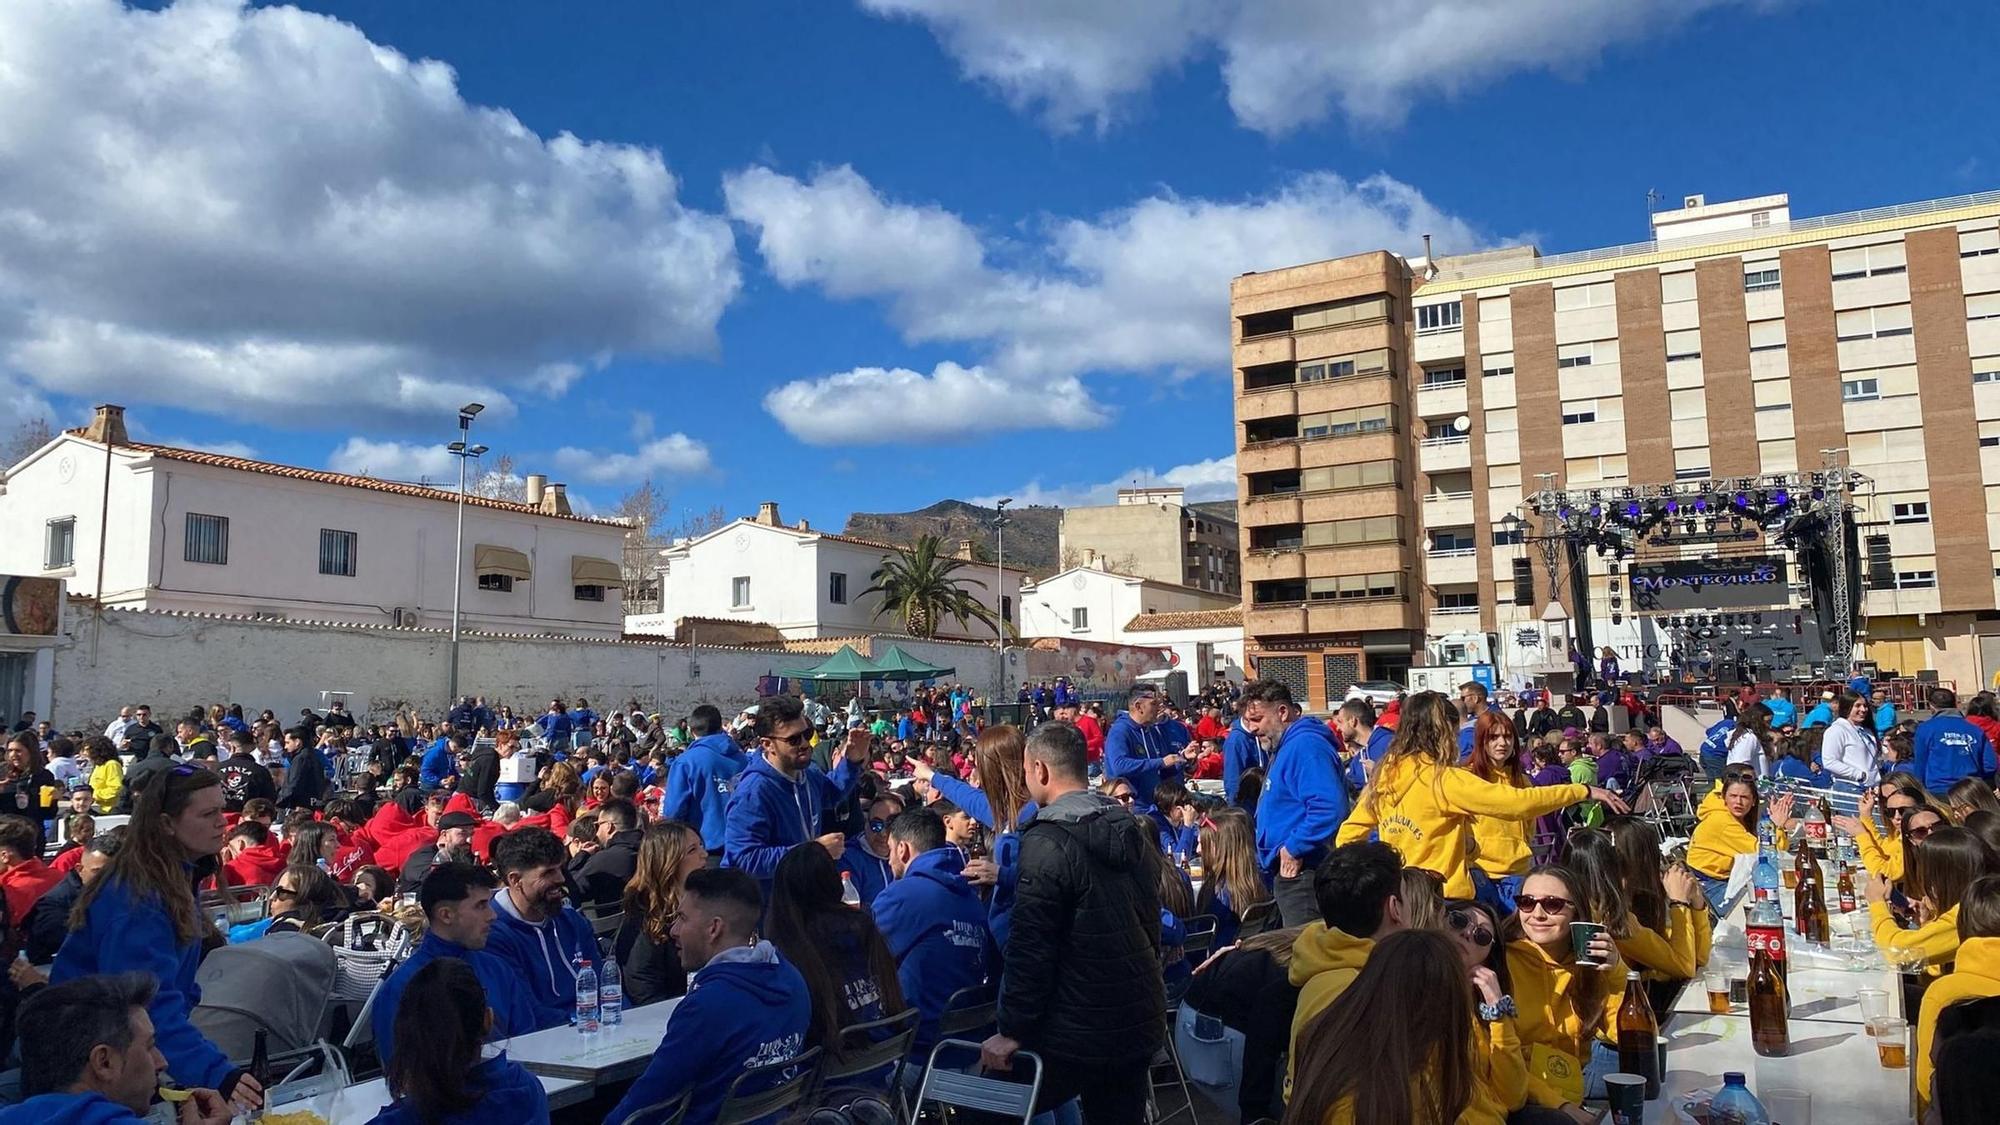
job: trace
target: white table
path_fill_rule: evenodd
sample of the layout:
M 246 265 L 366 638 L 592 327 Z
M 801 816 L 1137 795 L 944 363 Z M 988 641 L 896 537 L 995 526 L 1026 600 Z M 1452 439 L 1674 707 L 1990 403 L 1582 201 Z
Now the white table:
M 331 1125 L 365 1125 L 393 1101 L 383 1078 L 375 1079 L 349 1086 L 318 1098 L 274 1105 L 269 1112 L 276 1114 L 292 1110 L 308 1109 L 319 1114 Z M 592 1087 L 588 1082 L 558 1077 L 538 1076 L 553 1109 L 580 1103 L 592 1095 Z
M 1791 1019 L 1840 1024 L 1859 1025 L 1864 1022 L 1857 993 L 1864 988 L 1878 988 L 1893 997 L 1900 997 L 1901 982 L 1897 972 L 1887 969 L 1835 969 L 1793 965 L 1786 976 Z M 1673 1015 L 1708 1016 L 1706 987 L 1702 978 L 1691 980 L 1681 992 L 1673 1010 Z M 1732 975 L 1747 975 L 1747 968 L 1739 962 L 1729 965 Z M 1724 962 L 1712 959 L 1709 968 L 1720 969 Z
M 568 1024 L 508 1039 L 502 1043 L 511 1058 L 535 1074 L 578 1080 L 596 1085 L 632 1079 L 641 1074 L 664 1036 L 669 1017 L 681 1001 L 677 998 L 625 1010 L 621 1025 L 586 1036 Z
M 1911 1071 L 1881 1068 L 1874 1042 L 1860 1025 L 1793 1018 L 1789 1023 L 1791 1050 L 1785 1058 L 1765 1058 L 1754 1053 L 1747 1015 L 1674 1015 L 1668 1024 L 1667 1066 L 1660 1099 L 1646 1103 L 1646 1123 L 1681 1123 L 1687 1121 L 1672 1108 L 1689 1090 L 1720 1090 L 1724 1071 L 1742 1071 L 1753 1094 L 1762 1087 L 1783 1086 L 1811 1092 L 1813 1125 L 1902 1125 L 1910 1120 Z

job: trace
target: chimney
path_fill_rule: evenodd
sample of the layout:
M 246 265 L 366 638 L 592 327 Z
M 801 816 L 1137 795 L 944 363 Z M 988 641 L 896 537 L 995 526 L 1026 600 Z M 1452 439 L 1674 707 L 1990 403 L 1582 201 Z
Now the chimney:
M 974 551 L 975 545 L 972 539 L 961 539 L 958 543 L 956 557 L 965 560 L 972 560 L 976 558 Z
M 777 527 L 781 525 L 779 513 L 779 506 L 777 502 L 768 501 L 760 503 L 755 522 L 761 525 Z
M 572 511 L 566 496 L 566 485 L 562 483 L 547 484 L 537 508 L 544 514 L 557 515 L 571 515 Z
M 528 506 L 540 508 L 547 484 L 547 476 L 542 474 L 530 474 L 525 477 L 524 496 L 524 501 Z
M 809 532 L 812 530 L 808 519 L 800 519 L 795 526 L 797 531 L 804 532 Z
M 124 418 L 124 409 L 121 405 L 104 404 L 96 407 L 93 417 L 83 436 L 92 441 L 112 445 L 129 444 Z
M 1097 567 L 1097 551 L 1093 548 L 1084 548 L 1084 567 L 1094 569 Z

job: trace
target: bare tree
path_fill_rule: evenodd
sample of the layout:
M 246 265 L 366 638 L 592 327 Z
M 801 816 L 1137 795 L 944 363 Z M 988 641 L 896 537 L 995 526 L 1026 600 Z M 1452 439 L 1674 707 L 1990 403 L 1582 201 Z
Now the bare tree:
M 673 539 L 692 538 L 707 534 L 729 524 L 731 519 L 723 505 L 715 505 L 703 512 L 684 515 L 672 535 Z
M 658 611 L 661 593 L 655 564 L 660 550 L 666 545 L 655 533 L 664 525 L 668 507 L 665 497 L 650 477 L 620 499 L 612 512 L 613 517 L 625 519 L 630 525 L 624 539 L 621 561 L 626 613 L 650 613 Z
M 0 467 L 10 467 L 18 463 L 54 438 L 55 432 L 46 417 L 37 416 L 20 420 L 0 448 Z

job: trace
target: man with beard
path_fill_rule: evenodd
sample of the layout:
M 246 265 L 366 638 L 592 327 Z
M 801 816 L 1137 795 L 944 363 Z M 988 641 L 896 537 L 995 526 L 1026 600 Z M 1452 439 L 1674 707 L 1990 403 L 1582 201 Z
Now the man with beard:
M 492 844 L 493 863 L 504 885 L 493 895 L 494 923 L 488 947 L 525 985 L 537 1013 L 537 1026 L 545 1028 L 565 1024 L 576 1009 L 575 961 L 579 957 L 594 964 L 601 960 L 590 922 L 568 903 L 563 844 L 549 830 L 527 828 L 505 834 Z

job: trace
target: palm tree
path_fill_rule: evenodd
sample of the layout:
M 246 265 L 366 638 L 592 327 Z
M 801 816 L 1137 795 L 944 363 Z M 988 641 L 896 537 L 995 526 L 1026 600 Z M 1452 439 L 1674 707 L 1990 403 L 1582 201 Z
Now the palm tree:
M 962 628 L 975 619 L 999 631 L 997 614 L 966 591 L 965 584 L 984 589 L 983 581 L 955 574 L 970 561 L 941 553 L 939 535 L 922 535 L 911 547 L 895 549 L 870 576 L 872 584 L 862 595 L 878 593 L 883 596 L 878 616 L 900 616 L 906 633 L 917 638 L 933 638 L 937 626 L 946 616 L 955 619 Z

